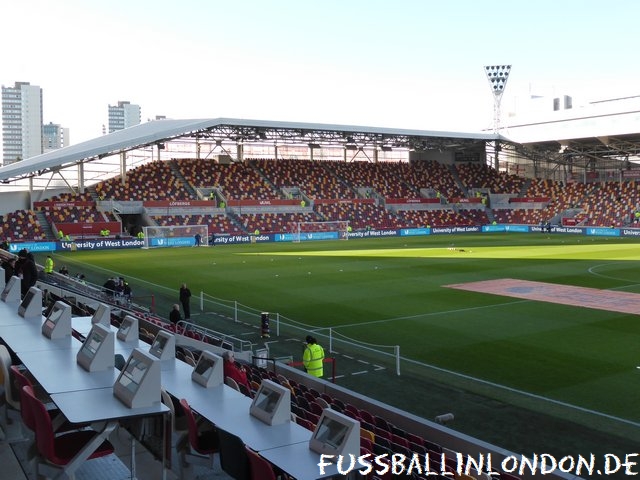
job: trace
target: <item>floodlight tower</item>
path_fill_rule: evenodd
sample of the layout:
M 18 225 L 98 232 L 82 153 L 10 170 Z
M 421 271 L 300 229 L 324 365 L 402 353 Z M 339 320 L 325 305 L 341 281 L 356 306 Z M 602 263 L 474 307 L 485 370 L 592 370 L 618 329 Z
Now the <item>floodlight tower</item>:
M 485 66 L 485 72 L 494 96 L 494 133 L 498 133 L 500 126 L 500 105 L 503 93 L 510 73 L 511 65 L 500 65 L 498 66 Z
M 500 116 L 501 110 L 500 106 L 503 93 L 510 73 L 511 65 L 498 65 L 496 66 L 485 66 L 485 72 L 494 96 L 494 123 L 493 130 L 496 135 L 499 133 L 500 125 Z M 495 154 L 494 161 L 494 167 L 497 171 L 499 168 L 499 161 L 500 143 L 498 139 L 496 139 L 494 149 Z

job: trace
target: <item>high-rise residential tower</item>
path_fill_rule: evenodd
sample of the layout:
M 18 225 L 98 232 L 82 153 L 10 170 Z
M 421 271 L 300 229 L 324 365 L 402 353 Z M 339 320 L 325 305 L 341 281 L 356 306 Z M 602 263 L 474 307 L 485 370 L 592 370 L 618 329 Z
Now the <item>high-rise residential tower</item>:
M 42 89 L 27 82 L 16 82 L 13 87 L 2 86 L 2 113 L 3 165 L 7 165 L 43 153 L 43 129 Z
M 70 145 L 70 136 L 68 128 L 64 128 L 60 125 L 51 122 L 43 126 L 43 152 L 47 152 L 53 150 L 65 147 Z
M 108 132 L 111 133 L 115 131 L 124 129 L 141 123 L 141 110 L 139 105 L 132 104 L 128 101 L 118 101 L 117 106 L 108 105 Z

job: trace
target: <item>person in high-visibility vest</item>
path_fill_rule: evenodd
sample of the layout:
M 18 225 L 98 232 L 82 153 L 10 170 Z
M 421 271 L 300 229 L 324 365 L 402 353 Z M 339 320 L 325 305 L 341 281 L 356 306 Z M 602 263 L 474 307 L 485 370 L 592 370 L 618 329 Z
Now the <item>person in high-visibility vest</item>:
M 49 274 L 53 273 L 54 269 L 54 262 L 50 254 L 46 258 L 44 268 L 44 272 Z
M 306 338 L 306 343 L 303 355 L 303 364 L 306 372 L 314 376 L 319 378 L 323 376 L 323 368 L 324 352 L 323 348 L 319 345 L 314 337 L 308 335 Z

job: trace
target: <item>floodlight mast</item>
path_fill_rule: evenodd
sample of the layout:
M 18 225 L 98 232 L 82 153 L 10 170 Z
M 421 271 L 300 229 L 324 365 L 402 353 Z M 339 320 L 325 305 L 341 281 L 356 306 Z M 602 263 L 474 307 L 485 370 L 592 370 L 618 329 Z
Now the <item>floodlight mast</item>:
M 500 104 L 509 75 L 511 69 L 511 65 L 498 65 L 496 66 L 485 66 L 485 72 L 494 96 L 494 133 L 499 133 L 500 125 Z

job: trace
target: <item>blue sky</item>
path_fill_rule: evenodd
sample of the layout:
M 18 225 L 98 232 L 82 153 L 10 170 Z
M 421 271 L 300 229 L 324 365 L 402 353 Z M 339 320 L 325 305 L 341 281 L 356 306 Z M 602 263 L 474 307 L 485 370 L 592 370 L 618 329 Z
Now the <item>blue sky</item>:
M 452 0 L 442 1 L 422 0 L 223 0 L 111 0 L 107 2 L 80 0 L 30 0 L 2 5 L 3 27 L 0 31 L 0 83 L 6 86 L 26 80 L 44 89 L 44 119 L 70 128 L 73 143 L 100 135 L 102 126 L 107 123 L 107 106 L 124 99 L 141 105 L 143 121 L 161 114 L 171 118 L 206 118 L 223 117 L 295 121 L 438 130 L 473 131 L 492 127 L 494 99 L 483 69 L 484 65 L 513 65 L 502 103 L 504 107 L 531 93 L 569 94 L 590 99 L 640 93 L 640 67 L 633 54 L 640 46 L 637 20 L 640 16 L 640 2 L 633 0 Z

